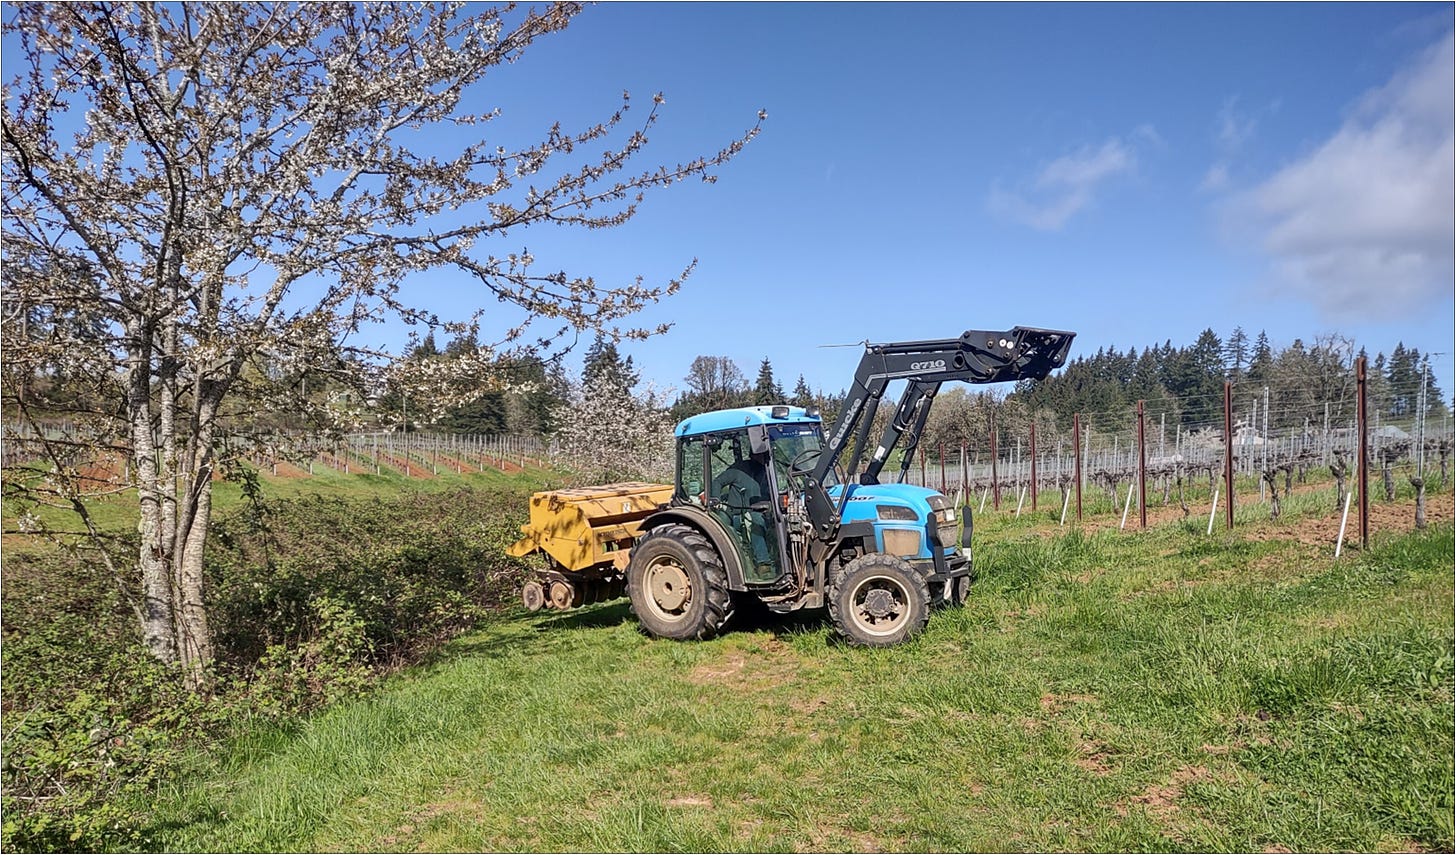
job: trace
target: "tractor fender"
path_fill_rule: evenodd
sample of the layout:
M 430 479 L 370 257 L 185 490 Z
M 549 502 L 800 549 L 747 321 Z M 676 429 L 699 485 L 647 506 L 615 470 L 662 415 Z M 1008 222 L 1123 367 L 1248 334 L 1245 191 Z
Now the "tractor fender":
M 733 591 L 745 591 L 744 571 L 741 559 L 730 536 L 719 520 L 695 505 L 685 504 L 666 508 L 651 515 L 641 522 L 641 531 L 645 533 L 661 525 L 672 523 L 681 523 L 692 527 L 708 538 L 722 560 L 728 579 L 728 588 Z

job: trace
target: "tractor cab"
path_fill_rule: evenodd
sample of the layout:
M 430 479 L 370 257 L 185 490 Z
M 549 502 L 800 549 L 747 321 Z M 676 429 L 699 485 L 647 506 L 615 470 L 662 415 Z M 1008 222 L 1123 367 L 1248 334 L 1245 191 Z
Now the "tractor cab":
M 781 580 L 789 569 L 782 520 L 804 488 L 797 482 L 817 461 L 823 441 L 820 417 L 816 410 L 785 406 L 760 406 L 710 412 L 683 421 L 676 427 L 677 459 L 673 503 L 697 506 L 719 521 L 732 538 L 747 585 L 771 585 Z

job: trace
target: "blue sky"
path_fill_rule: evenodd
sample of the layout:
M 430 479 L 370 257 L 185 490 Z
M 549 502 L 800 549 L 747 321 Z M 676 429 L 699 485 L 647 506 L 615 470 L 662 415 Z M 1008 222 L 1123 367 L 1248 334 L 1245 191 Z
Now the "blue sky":
M 751 381 L 766 355 L 786 388 L 802 373 L 812 387 L 837 392 L 849 382 L 860 351 L 826 345 L 957 336 L 962 330 L 1039 326 L 1077 331 L 1073 354 L 1194 340 L 1202 329 L 1266 331 L 1276 347 L 1332 331 L 1352 336 L 1373 354 L 1403 343 L 1433 353 L 1442 391 L 1456 392 L 1453 289 L 1453 4 L 814 4 L 608 3 L 591 8 L 474 88 L 471 109 L 501 108 L 501 118 L 469 131 L 505 145 L 538 138 L 557 120 L 570 132 L 605 119 L 629 90 L 638 116 L 659 90 L 667 98 L 639 167 L 674 163 L 719 149 L 768 111 L 762 133 L 708 185 L 693 181 L 651 194 L 636 218 L 622 228 L 589 232 L 537 227 L 480 250 L 499 255 L 528 248 L 541 268 L 593 274 L 603 284 L 665 283 L 696 257 L 699 266 L 682 291 L 636 316 L 639 325 L 674 324 L 666 335 L 623 345 L 649 382 L 679 390 L 695 355 L 729 356 Z M 411 283 L 410 298 L 448 320 L 485 306 L 484 342 L 520 320 L 465 280 L 437 272 Z M 371 339 L 399 349 L 409 330 L 399 326 L 369 331 Z M 578 370 L 584 340 L 567 364 Z M 441 134 L 442 146 L 470 143 Z
M 534 128 L 557 118 L 571 126 L 604 116 L 627 89 L 641 105 L 657 90 L 667 98 L 648 150 L 664 163 L 715 150 L 767 109 L 763 133 L 709 185 L 683 184 L 651 197 L 630 226 L 606 232 L 541 231 L 514 236 L 544 262 L 592 272 L 602 282 L 665 281 L 696 256 L 700 266 L 683 291 L 640 315 L 642 323 L 673 322 L 668 335 L 624 346 L 649 380 L 679 389 L 695 355 L 729 355 L 751 380 L 766 355 L 786 387 L 802 372 L 812 386 L 835 392 L 848 384 L 859 352 L 823 345 L 954 336 L 964 330 L 1040 326 L 1078 331 L 1076 352 L 1193 340 L 1202 329 L 1266 331 L 1277 347 L 1333 330 L 1352 336 L 1373 354 L 1401 342 L 1434 353 L 1441 388 L 1453 392 L 1452 8 L 1450 4 L 1225 5 L 611 4 L 589 8 L 565 32 L 543 41 L 478 95 L 503 104 L 502 127 Z M 470 300 L 440 281 L 428 301 L 446 311 Z

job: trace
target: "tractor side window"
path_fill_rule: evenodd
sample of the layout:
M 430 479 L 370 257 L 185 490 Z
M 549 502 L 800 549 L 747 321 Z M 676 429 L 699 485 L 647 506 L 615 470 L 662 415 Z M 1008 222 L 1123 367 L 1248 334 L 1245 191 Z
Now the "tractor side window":
M 703 453 L 704 441 L 702 437 L 691 437 L 682 439 L 678 447 L 679 458 L 677 470 L 679 474 L 677 489 L 677 496 L 679 500 L 702 505 L 706 488 L 703 470 Z

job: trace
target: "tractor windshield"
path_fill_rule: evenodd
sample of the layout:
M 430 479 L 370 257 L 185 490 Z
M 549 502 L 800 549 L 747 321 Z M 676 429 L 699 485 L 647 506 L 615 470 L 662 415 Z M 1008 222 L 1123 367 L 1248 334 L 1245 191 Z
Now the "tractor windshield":
M 803 488 L 799 481 L 813 469 L 818 460 L 822 444 L 822 434 L 820 425 L 811 423 L 804 424 L 774 425 L 768 429 L 779 490 Z M 829 486 L 837 482 L 831 471 L 826 478 Z

